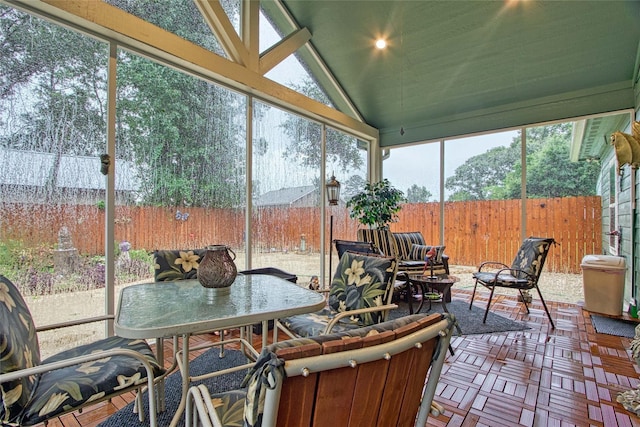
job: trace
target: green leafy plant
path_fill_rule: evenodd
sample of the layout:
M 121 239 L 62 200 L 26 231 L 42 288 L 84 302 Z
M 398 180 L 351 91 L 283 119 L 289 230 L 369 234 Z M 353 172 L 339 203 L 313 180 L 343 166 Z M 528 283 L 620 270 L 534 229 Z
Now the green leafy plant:
M 347 201 L 347 206 L 350 210 L 350 217 L 357 220 L 362 224 L 374 228 L 388 228 L 389 223 L 397 222 L 398 218 L 397 214 L 401 209 L 401 204 L 406 202 L 403 192 L 393 187 L 387 179 L 384 179 L 374 184 L 366 183 L 364 191 L 357 194 Z

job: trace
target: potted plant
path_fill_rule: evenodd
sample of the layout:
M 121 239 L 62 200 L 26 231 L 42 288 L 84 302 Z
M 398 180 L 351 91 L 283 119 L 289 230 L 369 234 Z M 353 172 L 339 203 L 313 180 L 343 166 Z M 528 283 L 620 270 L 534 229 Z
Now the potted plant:
M 401 204 L 406 201 L 403 192 L 393 187 L 387 178 L 373 184 L 367 183 L 364 190 L 348 200 L 346 205 L 350 210 L 350 218 L 356 219 L 362 224 L 372 228 L 388 228 L 389 224 L 398 220 L 397 214 L 401 208 Z

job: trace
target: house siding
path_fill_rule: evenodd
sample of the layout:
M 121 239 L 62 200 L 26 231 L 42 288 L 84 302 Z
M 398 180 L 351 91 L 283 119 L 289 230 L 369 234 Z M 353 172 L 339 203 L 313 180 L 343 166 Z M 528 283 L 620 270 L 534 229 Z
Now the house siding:
M 617 201 L 618 219 L 618 229 L 621 234 L 618 255 L 625 258 L 627 268 L 625 276 L 624 302 L 626 308 L 631 298 L 638 298 L 637 280 L 638 275 L 636 266 L 640 266 L 640 216 L 637 209 L 640 192 L 640 177 L 637 170 L 628 165 L 621 167 L 620 173 L 617 177 L 619 184 L 619 189 Z M 614 151 L 612 145 L 607 145 L 601 160 L 602 166 L 598 183 L 598 188 L 602 198 L 602 245 L 604 254 L 609 254 L 609 232 L 611 223 L 614 219 L 610 217 L 609 204 L 610 197 L 609 182 L 609 169 L 612 161 L 615 165 Z M 623 132 L 631 133 L 630 127 Z M 631 179 L 634 173 L 635 182 Z M 635 197 L 635 207 L 632 201 Z M 632 192 L 632 181 L 634 188 Z

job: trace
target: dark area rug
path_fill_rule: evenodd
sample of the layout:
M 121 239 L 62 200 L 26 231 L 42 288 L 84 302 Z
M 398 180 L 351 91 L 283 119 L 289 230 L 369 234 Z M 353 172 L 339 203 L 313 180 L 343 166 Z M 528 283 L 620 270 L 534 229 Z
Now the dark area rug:
M 635 334 L 635 327 L 639 324 L 636 322 L 626 321 L 624 320 L 591 314 L 591 321 L 594 328 L 597 333 L 605 334 L 629 338 L 634 338 Z
M 446 304 L 449 312 L 455 315 L 463 335 L 485 334 L 498 332 L 515 331 L 530 329 L 526 324 L 503 317 L 490 311 L 488 315 L 486 323 L 482 323 L 485 309 L 474 305 L 470 311 L 468 302 L 454 300 Z M 389 314 L 390 318 L 398 318 L 409 314 L 408 304 L 404 302 L 395 302 L 400 306 Z M 443 312 L 442 305 L 440 302 L 433 302 L 429 312 L 429 303 L 425 301 L 425 304 L 419 313 Z
M 218 348 L 213 348 L 200 355 L 190 363 L 192 375 L 199 375 L 247 363 L 247 359 L 241 351 L 225 349 L 224 357 L 220 359 Z M 166 410 L 158 415 L 158 427 L 169 426 L 171 420 L 179 405 L 181 394 L 181 380 L 179 372 L 174 372 L 165 379 Z M 139 423 L 138 414 L 133 413 L 133 403 L 128 404 L 97 427 L 124 427 L 149 425 L 148 412 L 148 400 L 146 392 L 143 397 L 145 416 L 145 423 Z M 220 392 L 239 388 L 247 371 L 240 371 L 192 383 L 194 385 L 205 383 L 210 390 Z M 180 424 L 184 426 L 184 413 Z

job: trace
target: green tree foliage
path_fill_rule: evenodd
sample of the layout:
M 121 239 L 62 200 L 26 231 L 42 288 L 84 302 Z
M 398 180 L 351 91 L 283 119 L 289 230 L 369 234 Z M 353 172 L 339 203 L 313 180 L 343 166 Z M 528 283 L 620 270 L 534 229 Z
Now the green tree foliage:
M 283 130 L 290 140 L 285 155 L 288 159 L 305 167 L 317 168 L 322 162 L 320 148 L 322 127 L 316 123 L 298 116 L 290 115 L 282 126 Z M 364 163 L 359 141 L 355 138 L 333 129 L 328 129 L 326 133 L 326 163 L 338 165 L 338 170 L 334 171 L 337 176 L 349 176 L 343 180 L 348 188 L 347 192 L 359 191 L 363 186 L 352 187 L 350 183 L 355 174 L 350 174 L 350 170 L 358 170 L 362 168 Z M 330 101 L 326 95 L 312 79 L 305 79 L 301 85 L 293 85 L 294 89 L 310 98 L 330 105 Z
M 596 183 L 600 167 L 599 162 L 570 162 L 569 155 L 571 136 L 571 123 L 558 124 L 527 129 L 527 194 L 528 198 L 549 197 L 562 197 L 582 195 L 593 195 L 596 191 Z M 521 138 L 519 134 L 508 147 L 494 147 L 482 154 L 469 158 L 464 164 L 457 168 L 454 174 L 446 180 L 445 187 L 453 192 L 448 199 L 452 201 L 471 200 L 512 199 L 521 197 Z
M 463 164 L 456 169 L 453 175 L 447 178 L 445 182 L 445 188 L 454 192 L 449 199 L 453 201 L 460 200 L 485 200 L 493 198 L 491 192 L 494 187 L 499 186 L 503 183 L 508 173 L 512 171 L 515 164 L 520 155 L 520 151 L 518 147 L 513 144 L 509 147 L 495 147 L 480 155 L 474 156 L 470 158 Z
M 407 191 L 407 195 L 406 197 L 407 203 L 424 203 L 428 202 L 434 195 L 424 186 L 418 186 L 417 184 L 413 184 Z
M 176 206 L 208 206 L 229 207 L 241 204 L 245 186 L 242 172 L 244 160 L 244 131 L 236 117 L 242 117 L 244 104 L 243 98 L 227 90 L 134 55 L 121 54 L 118 69 L 118 152 L 128 153 L 144 172 L 149 182 L 142 189 L 143 201 L 152 204 L 168 204 Z
M 407 202 L 403 192 L 393 187 L 387 178 L 375 183 L 367 183 L 363 191 L 357 194 L 348 200 L 346 205 L 350 212 L 349 214 L 352 219 L 358 220 L 361 224 L 378 228 L 388 228 L 389 223 L 397 222 L 398 218 L 397 214 L 401 209 L 401 204 Z
M 118 55 L 117 80 L 116 158 L 128 160 L 137 164 L 141 203 L 157 205 L 229 207 L 243 205 L 245 196 L 244 153 L 245 139 L 244 122 L 245 98 L 223 88 L 122 50 Z M 106 81 L 109 52 L 107 44 L 8 7 L 0 6 L 0 100 L 0 123 L 4 127 L 0 144 L 9 148 L 54 153 L 58 164 L 62 155 L 98 156 L 106 150 Z M 193 2 L 178 2 L 170 0 L 109 0 L 112 4 L 214 51 L 221 50 Z M 57 178 L 53 175 L 46 193 L 51 193 Z

